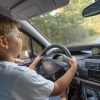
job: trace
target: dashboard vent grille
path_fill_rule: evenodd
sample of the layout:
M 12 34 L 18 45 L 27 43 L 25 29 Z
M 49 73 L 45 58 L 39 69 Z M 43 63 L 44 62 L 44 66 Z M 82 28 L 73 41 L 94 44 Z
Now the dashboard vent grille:
M 93 59 L 100 59 L 100 56 L 98 55 L 94 56 L 92 56 L 86 58 Z
M 98 65 L 98 63 L 94 62 L 85 62 L 85 68 L 88 69 L 97 69 Z
M 98 70 L 100 70 L 100 64 L 99 62 Z

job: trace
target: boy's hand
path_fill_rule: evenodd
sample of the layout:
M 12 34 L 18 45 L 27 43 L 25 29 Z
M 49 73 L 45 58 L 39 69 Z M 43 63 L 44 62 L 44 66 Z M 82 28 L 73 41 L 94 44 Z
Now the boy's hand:
M 37 56 L 34 61 L 29 67 L 31 69 L 35 68 L 35 67 L 43 57 L 44 56 L 39 57 L 41 56 Z
M 65 91 L 67 87 L 68 89 L 69 85 L 71 82 L 74 76 L 77 69 L 77 63 L 75 57 L 73 57 L 69 58 L 71 57 L 67 57 L 68 61 L 66 62 L 69 62 L 70 66 L 71 66 L 65 74 L 57 80 L 55 81 L 54 85 L 54 89 L 52 93 L 51 92 L 51 96 L 59 95 Z
M 15 63 L 18 63 L 23 62 L 25 61 L 17 58 L 14 59 Z
M 34 61 L 35 62 L 33 62 L 36 66 L 43 57 L 41 56 L 42 57 L 38 56 L 37 56 Z
M 67 56 L 68 61 L 71 66 L 72 67 L 76 67 L 77 69 L 77 62 L 75 57 L 70 57 L 72 58 L 68 57 Z

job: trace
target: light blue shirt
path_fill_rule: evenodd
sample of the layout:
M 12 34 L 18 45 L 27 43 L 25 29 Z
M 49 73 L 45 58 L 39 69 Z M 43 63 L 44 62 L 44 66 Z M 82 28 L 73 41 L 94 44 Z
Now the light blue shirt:
M 0 61 L 0 100 L 48 100 L 48 96 L 50 95 L 54 88 L 54 84 L 53 82 L 46 79 L 40 75 L 37 74 L 35 70 L 32 70 L 25 66 L 18 66 L 17 64 L 9 62 L 6 62 Z

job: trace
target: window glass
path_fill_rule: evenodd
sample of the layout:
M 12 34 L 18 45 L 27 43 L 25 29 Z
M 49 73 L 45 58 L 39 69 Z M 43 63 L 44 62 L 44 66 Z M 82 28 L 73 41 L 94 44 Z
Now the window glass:
M 29 47 L 30 49 L 29 44 L 29 37 L 21 32 L 19 33 L 23 42 L 22 43 L 22 51 L 20 53 L 19 58 L 22 59 L 29 59 L 30 58 L 29 51 L 30 51 Z
M 20 59 L 30 59 L 28 58 L 32 57 L 31 52 L 30 48 L 31 50 L 30 45 L 30 41 L 29 37 L 21 32 L 19 33 L 21 36 L 21 38 L 23 42 L 22 45 L 22 50 L 20 54 Z M 38 55 L 41 53 L 42 49 L 40 45 L 33 40 L 32 41 L 33 54 Z
M 73 45 L 88 43 L 95 43 L 100 42 L 100 15 L 98 15 L 91 17 L 86 18 L 82 17 L 82 13 L 83 9 L 89 5 L 90 4 L 94 2 L 94 0 L 70 0 L 70 3 L 64 7 L 58 9 L 48 13 L 43 14 L 45 15 L 39 15 L 41 16 L 34 17 L 28 20 L 31 24 L 37 28 L 41 33 L 43 35 L 49 40 L 51 40 L 50 42 L 64 45 Z

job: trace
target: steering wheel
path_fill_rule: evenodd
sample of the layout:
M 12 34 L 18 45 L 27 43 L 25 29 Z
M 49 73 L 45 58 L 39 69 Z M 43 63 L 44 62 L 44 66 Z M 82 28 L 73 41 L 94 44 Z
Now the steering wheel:
M 66 56 L 69 57 L 71 57 L 71 55 L 68 49 L 65 47 L 61 45 L 53 44 L 55 45 L 51 45 L 44 49 L 40 55 L 41 56 L 43 56 L 42 62 L 41 60 L 42 66 L 41 65 L 42 69 L 42 73 L 45 72 L 45 74 L 50 76 L 54 74 L 62 69 L 66 70 L 69 66 L 70 66 L 66 58 Z M 64 54 L 62 53 L 58 53 L 54 52 L 54 49 L 51 54 L 46 54 L 48 50 L 52 49 L 53 48 L 58 48 L 63 52 L 64 52 Z M 65 59 L 62 60 L 59 60 L 58 57 L 61 56 Z M 52 54 L 53 54 L 53 56 L 49 56 Z
M 66 58 L 66 56 L 69 57 L 71 57 L 71 55 L 68 49 L 65 47 L 61 45 L 53 44 L 55 45 L 51 45 L 44 49 L 40 55 L 41 56 L 43 56 L 42 60 L 41 60 L 37 66 L 36 71 L 37 69 L 37 73 L 38 73 L 45 77 L 46 78 L 48 78 L 54 81 L 63 75 L 69 67 L 70 66 Z M 28 66 L 35 60 L 33 58 L 32 60 L 24 62 L 18 63 L 18 65 L 25 66 L 23 65 Z M 60 49 L 63 53 L 58 53 L 57 50 L 56 50 L 52 48 L 56 48 Z M 52 52 L 47 53 L 51 48 L 53 50 L 51 50 Z

